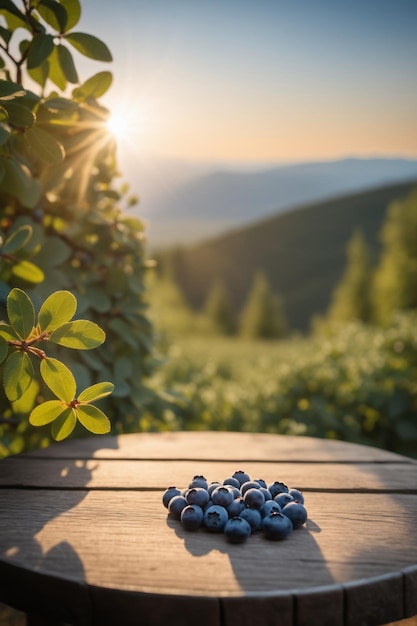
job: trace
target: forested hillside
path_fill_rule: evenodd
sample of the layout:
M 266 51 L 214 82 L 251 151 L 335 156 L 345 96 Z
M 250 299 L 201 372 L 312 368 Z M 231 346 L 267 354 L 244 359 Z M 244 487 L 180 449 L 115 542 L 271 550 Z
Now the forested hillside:
M 256 224 L 195 246 L 167 251 L 158 256 L 162 268 L 169 268 L 169 273 L 175 278 L 191 305 L 196 308 L 201 308 L 212 285 L 217 281 L 222 280 L 236 309 L 240 310 L 252 285 L 254 274 L 261 269 L 267 277 L 272 288 L 281 295 L 289 324 L 294 329 L 307 330 L 313 315 L 323 313 L 328 307 L 331 295 L 345 268 L 347 243 L 356 229 L 361 229 L 371 251 L 371 255 L 375 261 L 380 247 L 379 233 L 388 205 L 394 200 L 404 198 L 413 187 L 417 185 L 417 180 L 406 183 L 386 186 L 358 194 L 348 195 L 324 202 L 307 205 Z

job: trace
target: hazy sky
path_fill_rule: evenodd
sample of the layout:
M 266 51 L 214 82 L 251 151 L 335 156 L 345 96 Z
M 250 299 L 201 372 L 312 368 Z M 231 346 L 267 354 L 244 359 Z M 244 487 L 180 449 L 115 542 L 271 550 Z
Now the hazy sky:
M 105 68 L 96 62 L 85 67 L 85 77 L 103 69 L 112 69 L 115 77 L 114 85 L 105 100 L 113 111 L 123 110 L 124 117 L 136 119 L 130 139 L 141 155 L 152 154 L 199 161 L 211 160 L 253 162 L 294 161 L 352 156 L 389 155 L 417 156 L 417 0 L 118 0 L 84 0 L 82 20 L 76 30 L 94 34 L 105 41 L 113 53 L 114 63 Z

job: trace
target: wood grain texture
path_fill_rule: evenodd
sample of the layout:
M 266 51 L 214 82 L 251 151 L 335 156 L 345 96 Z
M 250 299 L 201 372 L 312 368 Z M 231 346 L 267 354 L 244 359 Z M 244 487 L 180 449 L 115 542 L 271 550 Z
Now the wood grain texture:
M 27 453 L 23 456 L 78 459 L 93 458 L 137 459 L 209 460 L 243 462 L 250 461 L 282 461 L 299 463 L 304 462 L 383 462 L 416 462 L 397 454 L 371 447 L 366 447 L 351 443 L 304 437 L 294 437 L 254 433 L 215 432 L 208 431 L 191 432 L 146 433 L 126 435 L 117 437 L 94 437 L 57 443 L 46 449 Z
M 417 493 L 417 464 L 407 463 L 398 464 L 388 463 L 364 463 L 358 464 L 314 463 L 296 464 L 247 462 L 242 466 L 232 462 L 182 461 L 165 461 L 158 463 L 154 461 L 115 460 L 85 460 L 31 459 L 29 471 L 28 461 L 19 457 L 7 459 L 0 464 L 0 486 L 75 489 L 73 488 L 143 490 L 148 489 L 163 490 L 172 484 L 181 489 L 186 488 L 196 474 L 206 476 L 208 481 L 217 480 L 222 481 L 238 469 L 244 469 L 253 478 L 264 478 L 268 485 L 275 480 L 283 481 L 289 486 L 308 491 L 360 491 Z
M 40 615 L 49 608 L 53 618 L 78 624 L 108 626 L 119 623 L 128 626 L 137 624 L 187 626 L 248 626 L 257 623 L 263 626 L 374 626 L 417 614 L 417 518 L 417 462 L 379 450 L 341 442 L 263 435 L 206 432 L 133 435 L 70 442 L 0 462 L 0 577 L 12 581 L 0 586 L 0 600 Z M 163 489 L 172 483 L 184 488 L 195 474 L 205 474 L 209 480 L 224 478 L 237 469 L 245 469 L 255 478 L 280 480 L 304 490 L 309 517 L 307 525 L 282 542 L 268 542 L 259 532 L 242 545 L 229 545 L 223 535 L 214 535 L 202 530 L 193 533 L 184 531 L 179 522 L 171 519 L 161 501 Z M 49 591 L 52 587 L 56 595 L 51 606 Z

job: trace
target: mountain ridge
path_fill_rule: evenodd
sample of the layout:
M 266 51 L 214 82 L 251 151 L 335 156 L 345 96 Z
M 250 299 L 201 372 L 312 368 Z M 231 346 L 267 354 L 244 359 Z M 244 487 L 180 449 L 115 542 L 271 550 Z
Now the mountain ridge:
M 161 260 L 169 259 L 174 276 L 190 304 L 196 309 L 201 308 L 212 285 L 220 279 L 225 283 L 237 311 L 241 309 L 251 287 L 254 274 L 259 269 L 266 274 L 273 289 L 282 296 L 291 328 L 307 331 L 312 316 L 324 313 L 329 305 L 331 294 L 345 269 L 347 244 L 355 229 L 361 229 L 366 237 L 373 259 L 377 259 L 380 247 L 379 234 L 389 203 L 404 198 L 417 184 L 417 177 L 411 181 L 378 187 L 357 194 L 347 194 L 318 203 L 311 203 L 286 212 L 277 214 L 198 244 L 182 247 L 161 253 Z

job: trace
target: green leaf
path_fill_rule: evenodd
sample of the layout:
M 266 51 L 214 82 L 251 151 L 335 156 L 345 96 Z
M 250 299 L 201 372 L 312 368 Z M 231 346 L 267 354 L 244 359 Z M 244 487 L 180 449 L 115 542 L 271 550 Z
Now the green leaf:
M 14 276 L 20 279 L 33 284 L 38 284 L 43 282 L 45 278 L 43 271 L 37 266 L 31 262 L 26 260 L 22 260 L 17 263 L 12 267 L 11 271 Z
M 6 240 L 3 246 L 2 251 L 3 253 L 10 254 L 14 253 L 18 250 L 25 246 L 25 245 L 30 239 L 32 235 L 32 227 L 29 225 L 23 225 L 13 232 Z
M 63 72 L 58 52 L 58 46 L 55 46 L 48 60 L 49 66 L 48 76 L 51 81 L 62 91 L 64 91 L 67 83 L 67 80 Z
M 0 106 L 0 123 L 7 123 L 8 119 L 8 113 L 6 109 L 2 106 Z
M 69 369 L 59 360 L 51 358 L 41 360 L 40 371 L 42 378 L 51 391 L 62 401 L 68 404 L 75 398 L 76 392 L 76 383 L 74 377 Z
M 28 169 L 14 159 L 10 159 L 0 155 L 0 169 L 4 168 L 5 173 L 3 178 L 0 181 L 0 188 L 18 199 L 25 208 L 35 208 L 40 198 L 42 189 L 40 182 L 36 179 L 32 178 Z
M 38 316 L 38 321 L 41 331 L 51 332 L 68 322 L 75 314 L 77 306 L 77 301 L 74 295 L 68 291 L 59 291 L 52 294 L 45 300 L 40 309 Z
M 38 3 L 36 8 L 39 13 L 45 22 L 60 33 L 64 32 L 66 26 L 67 20 L 67 13 L 64 7 L 55 0 L 42 0 Z
M 52 435 L 55 440 L 60 441 L 64 439 L 69 436 L 74 429 L 76 422 L 76 417 L 72 408 L 68 408 L 53 422 L 52 429 Z
M 11 20 L 12 23 L 16 23 L 19 25 L 16 28 L 24 26 L 25 28 L 29 28 L 27 24 L 24 16 L 21 11 L 17 8 L 11 0 L 1 0 L 0 9 L 8 12 L 18 20 Z M 10 28 L 9 15 L 7 17 L 7 21 Z M 15 27 L 10 29 L 15 30 Z
M 109 382 L 101 382 L 103 383 L 98 383 L 91 386 L 82 391 L 77 398 L 79 402 L 88 403 L 110 395 L 114 389 L 114 385 Z
M 20 289 L 14 288 L 9 294 L 7 300 L 7 311 L 10 324 L 13 330 L 21 340 L 26 340 L 30 335 L 33 329 L 35 322 L 35 313 L 32 301 L 26 293 Z
M 81 8 L 79 0 L 60 0 L 60 4 L 63 6 L 66 11 L 67 15 L 67 24 L 66 22 L 65 32 L 69 31 L 72 28 L 77 24 L 80 18 L 81 14 Z
M 50 134 L 46 132 L 37 126 L 35 126 L 27 131 L 26 135 L 30 147 L 37 157 L 43 161 L 52 165 L 61 163 L 63 161 L 65 154 L 63 146 Z
M 54 48 L 53 35 L 39 33 L 35 35 L 31 43 L 27 57 L 27 66 L 28 70 L 37 67 L 43 63 L 49 56 L 52 52 Z
M 34 113 L 26 106 L 22 104 L 15 102 L 6 102 L 3 107 L 7 110 L 8 116 L 8 123 L 16 127 L 31 127 L 35 123 L 36 117 Z
M 49 66 L 49 60 L 45 60 L 45 61 L 36 67 L 28 70 L 29 77 L 43 88 L 45 85 L 48 77 L 50 64 Z
M 20 339 L 19 337 L 14 331 L 10 325 L 2 322 L 0 322 L 0 337 L 4 338 L 7 341 L 15 341 Z
M 89 98 L 99 99 L 110 87 L 112 82 L 112 72 L 104 71 L 98 73 L 90 78 L 81 86 L 73 90 L 72 94 L 75 99 L 83 101 Z
M 10 29 L 7 29 L 0 25 L 0 35 L 6 44 L 9 44 L 11 37 L 13 33 Z
M 66 323 L 52 333 L 49 339 L 52 342 L 67 347 L 77 349 L 92 349 L 102 344 L 105 339 L 105 333 L 98 325 L 93 322 L 86 320 L 78 320 Z
M 4 338 L 0 336 L 0 363 L 4 361 L 8 353 L 9 349 L 9 348 L 8 344 Z
M 25 91 L 22 86 L 16 83 L 10 81 L 4 80 L 0 80 L 0 100 L 11 100 L 17 97 L 24 96 L 26 92 Z
M 77 407 L 77 417 L 80 422 L 86 429 L 95 434 L 105 434 L 111 431 L 111 425 L 108 418 L 101 410 L 94 406 L 86 404 L 88 405 L 81 405 Z
M 89 58 L 100 61 L 108 62 L 112 62 L 112 56 L 107 46 L 102 41 L 91 35 L 83 33 L 77 32 L 66 35 L 66 40 L 83 55 Z
M 7 398 L 12 402 L 17 400 L 22 397 L 22 396 L 29 387 L 33 379 L 34 373 L 32 363 L 27 353 L 18 351 L 11 354 L 8 358 L 6 362 L 4 374 L 4 387 Z
M 65 46 L 59 45 L 56 47 L 61 69 L 64 75 L 68 82 L 73 83 L 78 83 L 79 81 L 78 76 L 72 56 L 68 49 Z
M 59 400 L 52 400 L 44 402 L 33 409 L 29 417 L 29 421 L 32 426 L 42 426 L 52 422 L 60 416 L 63 412 L 68 410 L 68 407 L 64 406 Z

